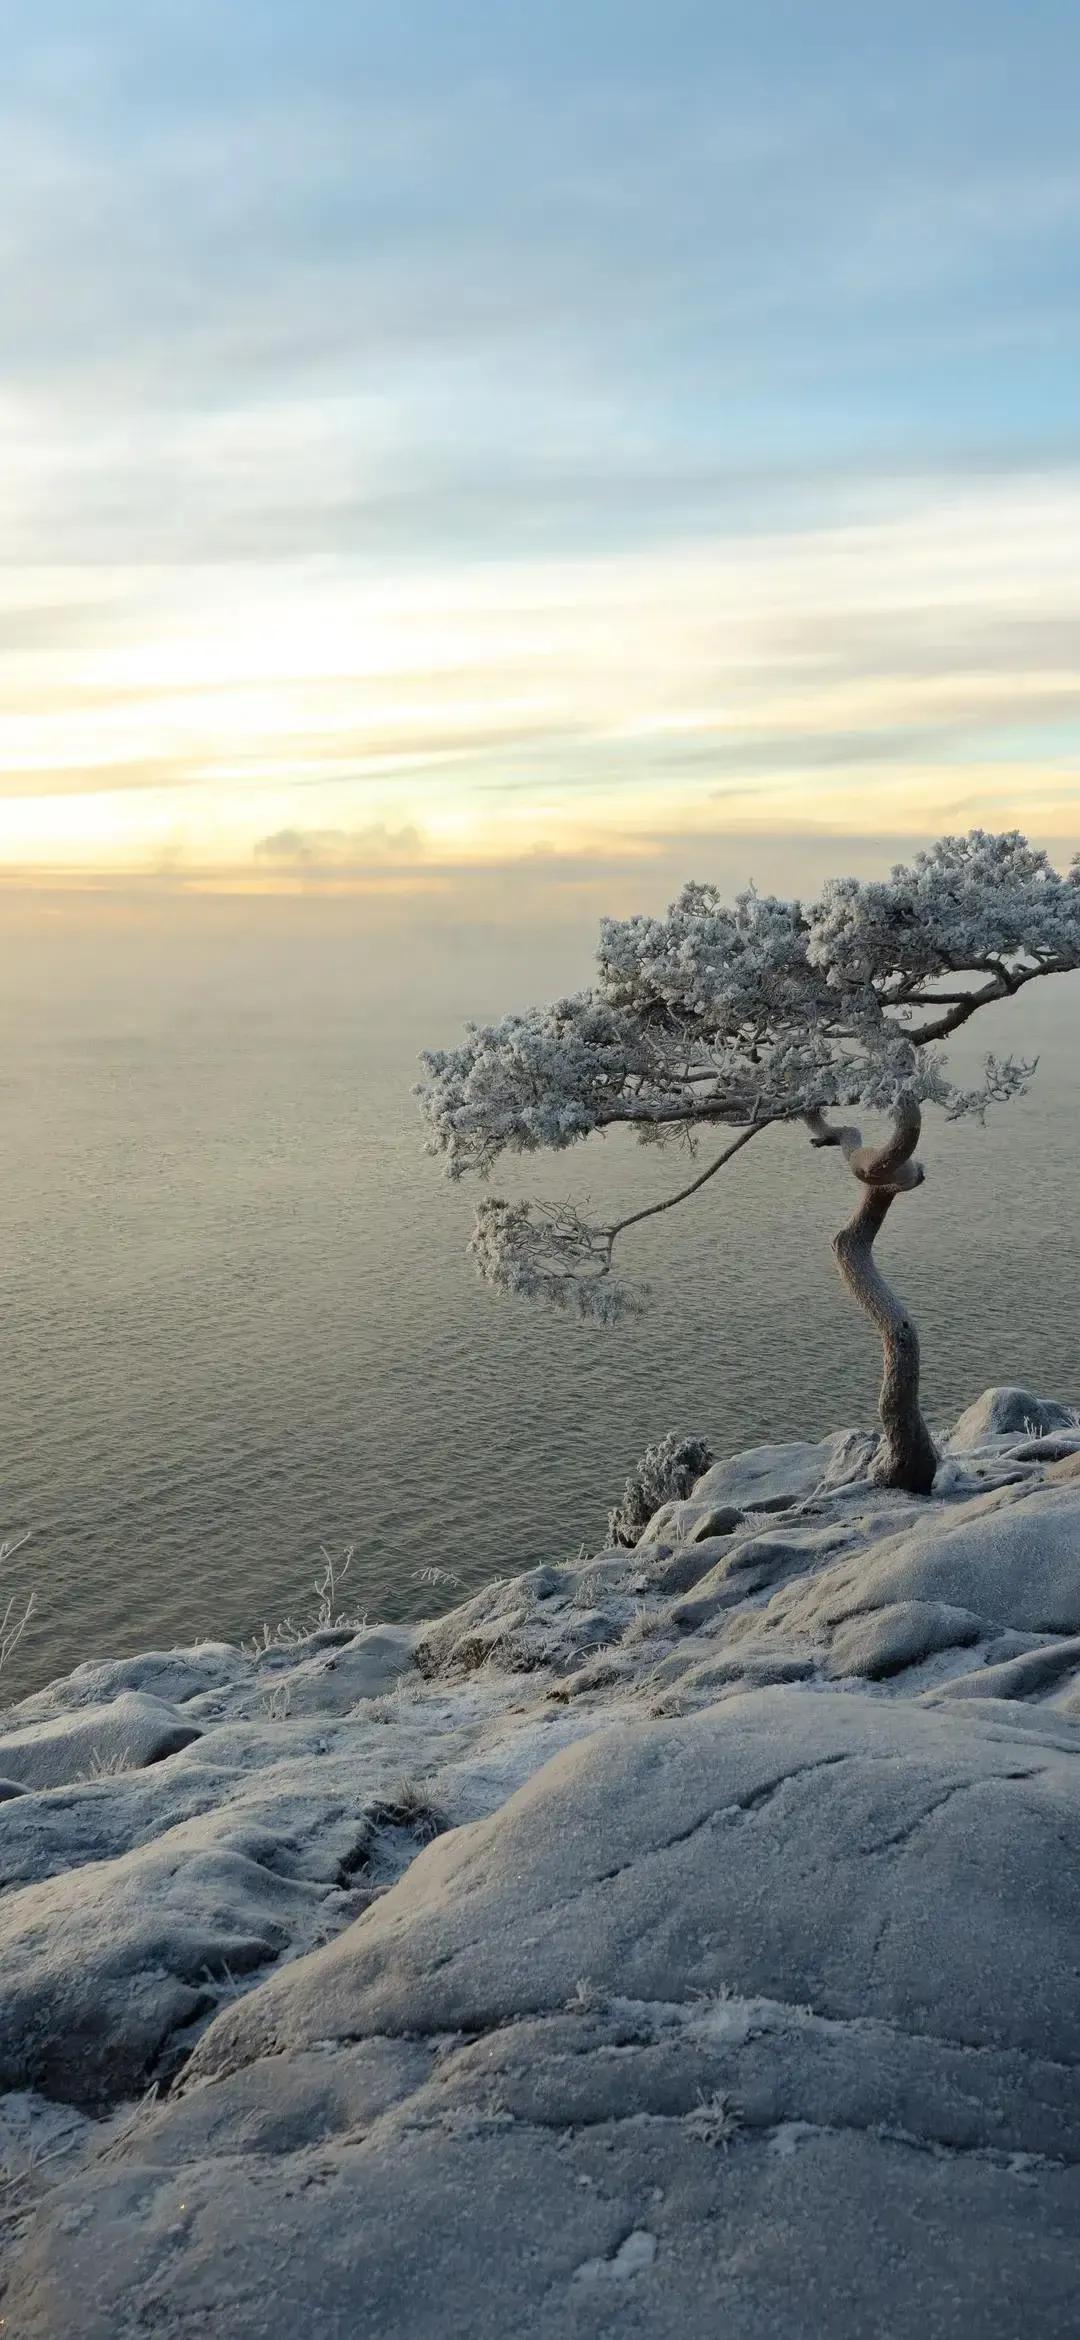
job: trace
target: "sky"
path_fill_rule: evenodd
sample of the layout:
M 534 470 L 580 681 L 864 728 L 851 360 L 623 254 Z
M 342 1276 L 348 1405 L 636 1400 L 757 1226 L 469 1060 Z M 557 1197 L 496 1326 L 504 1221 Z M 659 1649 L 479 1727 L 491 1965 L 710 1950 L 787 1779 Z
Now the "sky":
M 8 888 L 432 898 L 514 881 L 620 893 L 771 846 L 787 864 L 973 826 L 1024 827 L 1064 860 L 1080 843 L 1080 15 L 1073 0 L 909 0 L 899 9 L 845 0 L 379 0 L 0 1 L 0 153 L 0 863 Z

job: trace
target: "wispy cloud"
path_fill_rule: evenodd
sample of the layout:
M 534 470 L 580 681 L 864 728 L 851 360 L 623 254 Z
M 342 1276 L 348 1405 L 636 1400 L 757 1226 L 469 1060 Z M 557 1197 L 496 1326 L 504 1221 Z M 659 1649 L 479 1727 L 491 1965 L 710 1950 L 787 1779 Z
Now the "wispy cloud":
M 254 857 L 303 871 L 366 872 L 389 865 L 412 864 L 424 854 L 424 841 L 419 831 L 411 825 L 393 831 L 380 822 L 357 830 L 284 828 L 256 841 Z

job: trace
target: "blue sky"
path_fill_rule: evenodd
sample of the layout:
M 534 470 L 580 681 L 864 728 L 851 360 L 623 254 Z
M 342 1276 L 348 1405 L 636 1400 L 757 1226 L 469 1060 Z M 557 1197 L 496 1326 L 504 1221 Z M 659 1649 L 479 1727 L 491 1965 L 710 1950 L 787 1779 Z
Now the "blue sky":
M 882 829 L 922 834 L 939 807 L 1080 842 L 1079 582 L 1080 380 L 1080 18 L 1074 5 L 814 5 L 499 4 L 102 6 L 0 8 L 5 67 L 0 116 L 8 194 L 1 234 L 0 838 L 22 880 L 123 871 L 182 883 L 420 885 L 449 868 L 537 853 L 647 856 L 658 836 L 864 828 L 868 785 Z

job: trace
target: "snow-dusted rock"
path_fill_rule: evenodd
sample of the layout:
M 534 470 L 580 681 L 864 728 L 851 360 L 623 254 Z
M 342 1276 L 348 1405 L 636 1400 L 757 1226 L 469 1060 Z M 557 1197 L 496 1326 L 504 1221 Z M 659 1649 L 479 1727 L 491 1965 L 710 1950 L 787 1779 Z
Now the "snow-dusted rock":
M 256 1714 L 265 1709 L 272 1673 L 287 1682 L 287 1709 L 290 1716 L 348 1715 L 365 1701 L 385 1694 L 412 1667 L 416 1630 L 407 1626 L 387 1626 L 365 1630 L 332 1647 L 268 1653 L 258 1666 L 254 1680 L 241 1697 L 230 1702 L 230 1712 L 240 1715 Z
M 131 1700 L 178 1715 L 190 1742 L 124 1771 L 99 1754 L 56 1787 L 17 1793 L 0 1811 L 0 2142 L 10 2214 L 6 2327 L 24 2340 L 263 2339 L 270 2319 L 315 2340 L 597 2340 L 616 2331 L 670 2340 L 848 2340 L 887 2329 L 891 2340 L 1073 2340 L 1080 2153 L 1080 1998 L 1080 1461 L 1072 1412 L 1024 1394 L 1012 1411 L 989 1392 L 926 1500 L 870 1485 L 871 1438 L 853 1432 L 718 1463 L 637 1545 L 509 1579 L 422 1628 L 330 1629 L 242 1654 L 216 1645 L 82 1669 L 7 1715 L 7 1736 L 28 1749 L 102 1723 L 118 1738 Z M 151 2082 L 172 2090 L 156 2108 L 132 2106 Z
M 562 2007 L 582 1973 L 631 1998 L 668 2001 L 723 1988 L 814 2004 L 822 2013 L 908 2023 L 962 2043 L 1015 2045 L 1049 2057 L 1080 2058 L 1080 1997 L 1065 2005 L 1080 1927 L 1080 1865 L 1067 1877 L 1045 1858 L 1056 1828 L 1076 1826 L 1080 1756 L 1014 1746 L 936 1709 L 773 1688 L 671 1724 L 618 1726 L 562 1753 L 489 1820 L 434 1843 L 368 1916 L 315 1956 L 286 1968 L 219 2017 L 192 2057 L 191 2078 L 232 2071 L 258 2055 L 311 2047 L 318 2040 L 485 2030 L 518 2014 Z M 983 1859 L 1001 1908 L 1003 1937 L 988 1975 L 966 1897 L 984 1892 Z M 1036 1970 L 1050 1987 L 1031 1991 Z
M 87 1661 L 10 1710 L 6 1720 L 26 1723 L 70 1716 L 73 1710 L 109 1704 L 126 1691 L 140 1692 L 178 1706 L 197 1696 L 241 1684 L 251 1676 L 253 1661 L 237 1648 L 225 1643 L 201 1643 L 192 1649 L 150 1652 L 124 1659 Z
M 981 1619 L 973 1613 L 937 1602 L 903 1601 L 856 1615 L 834 1635 L 826 1668 L 831 1678 L 860 1676 L 870 1681 L 892 1676 L 942 1650 L 965 1647 L 979 1640 L 984 1629 Z
M 1080 2039 L 1074 1984 L 1080 1864 L 1059 1858 L 1076 1827 L 1080 1735 L 1007 1734 L 918 1705 L 785 1690 L 740 1697 L 684 1723 L 624 1726 L 560 1755 L 496 1815 L 427 1849 L 392 1893 L 330 1947 L 282 1971 L 215 2022 L 193 2058 L 187 2091 L 59 2187 L 19 2253 L 6 2306 L 26 2340 L 128 2340 L 149 2327 L 169 2340 L 210 2325 L 229 2340 L 259 2340 L 273 2318 L 316 2339 L 444 2340 L 448 2333 L 550 2340 L 631 2327 L 648 2336 L 890 2333 L 1012 2340 L 1020 2328 L 1061 2340 L 1073 2329 L 1080 2108 L 1073 2077 Z M 479 2218 L 500 2247 L 477 2248 Z
M 671 1605 L 670 1620 L 681 1632 L 698 1628 L 724 1612 L 737 1611 L 768 1589 L 793 1578 L 801 1582 L 811 1570 L 850 1540 L 846 1530 L 833 1524 L 819 1529 L 808 1523 L 800 1527 L 729 1539 L 719 1560 L 695 1584 L 689 1596 Z
M 1054 1639 L 983 1666 L 924 1693 L 928 1702 L 957 1697 L 1020 1700 L 1039 1694 L 1059 1684 L 1066 1678 L 1080 1680 L 1080 1635 L 1063 1639 Z
M 824 1645 L 848 1619 L 904 1603 L 937 1604 L 981 1619 L 987 1635 L 1006 1626 L 1038 1634 L 1080 1632 L 1080 1486 L 1023 1485 L 980 1496 L 958 1508 L 928 1509 L 919 1524 L 866 1550 L 855 1546 L 840 1560 L 815 1576 L 779 1588 L 761 1623 Z
M 423 1631 L 416 1643 L 416 1663 L 425 1676 L 443 1676 L 472 1671 L 494 1662 L 511 1671 L 529 1672 L 544 1669 L 557 1673 L 572 1672 L 588 1654 L 616 1637 L 605 1609 L 591 1606 L 579 1609 L 576 1598 L 580 1574 L 589 1580 L 589 1570 L 537 1569 L 513 1581 L 486 1587 L 460 1608 Z M 622 1565 L 625 1579 L 632 1575 L 634 1554 L 626 1553 Z
M 960 1415 L 949 1436 L 948 1445 L 951 1452 L 973 1451 L 991 1440 L 1010 1434 L 1024 1433 L 1030 1438 L 1076 1426 L 1076 1412 L 1052 1400 L 1044 1400 L 1022 1386 L 1004 1385 L 988 1389 Z
M 849 1460 L 851 1432 L 838 1432 L 819 1442 L 761 1446 L 713 1464 L 697 1482 L 691 1494 L 681 1501 L 661 1506 L 645 1528 L 637 1548 L 661 1540 L 671 1544 L 688 1543 L 709 1536 L 728 1533 L 747 1512 L 771 1513 L 787 1510 L 810 1495 L 835 1467 L 839 1455 Z
M 141 1691 L 125 1690 L 108 1704 L 78 1707 L 73 1715 L 55 1714 L 51 1720 L 31 1722 L 0 1735 L 0 1772 L 31 1789 L 50 1789 L 86 1777 L 151 1765 L 178 1751 L 199 1735 L 198 1725 L 185 1718 L 175 1706 Z
M 82 1867 L 76 1895 L 66 1874 L 10 1895 L 0 1907 L 0 1967 L 5 1981 L 0 2006 L 0 2087 L 37 2088 L 55 2098 L 91 2106 L 142 2090 L 172 2034 L 215 2003 L 217 1984 L 262 1965 L 285 1948 L 297 1929 L 284 1921 L 284 1912 L 308 1911 L 318 1888 L 282 1876 L 275 1865 L 281 1851 L 273 1837 L 250 1834 L 245 1845 L 222 1845 L 200 1820 L 119 1860 Z

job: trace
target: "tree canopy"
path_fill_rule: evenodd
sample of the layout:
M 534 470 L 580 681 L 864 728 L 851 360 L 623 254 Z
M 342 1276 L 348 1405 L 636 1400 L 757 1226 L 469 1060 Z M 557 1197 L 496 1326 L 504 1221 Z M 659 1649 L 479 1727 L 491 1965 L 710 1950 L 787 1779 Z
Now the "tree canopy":
M 829 1108 L 894 1112 L 932 1102 L 956 1118 L 1023 1091 L 1033 1066 L 988 1056 L 976 1088 L 960 1088 L 950 1078 L 941 1044 L 984 1006 L 1012 996 L 1036 978 L 1080 967 L 1080 857 L 1064 876 L 1018 832 L 946 837 L 880 882 L 837 877 L 809 904 L 744 891 L 729 905 L 711 883 L 689 882 L 665 915 L 602 921 L 595 983 L 576 995 L 484 1025 L 469 1025 L 459 1047 L 427 1053 L 420 1094 L 430 1149 L 455 1179 L 470 1170 L 486 1177 L 503 1154 L 563 1149 L 607 1128 L 629 1124 L 643 1140 L 690 1139 L 710 1124 L 741 1133 L 681 1193 L 611 1226 L 591 1225 L 570 1204 L 482 1201 L 471 1247 L 480 1274 L 497 1286 L 608 1322 L 642 1301 L 613 1271 L 614 1242 L 625 1229 L 690 1194 L 751 1138 L 780 1121 L 807 1121 L 819 1142 L 857 1141 L 846 1149 L 858 1177 L 857 1132 L 821 1134 Z

